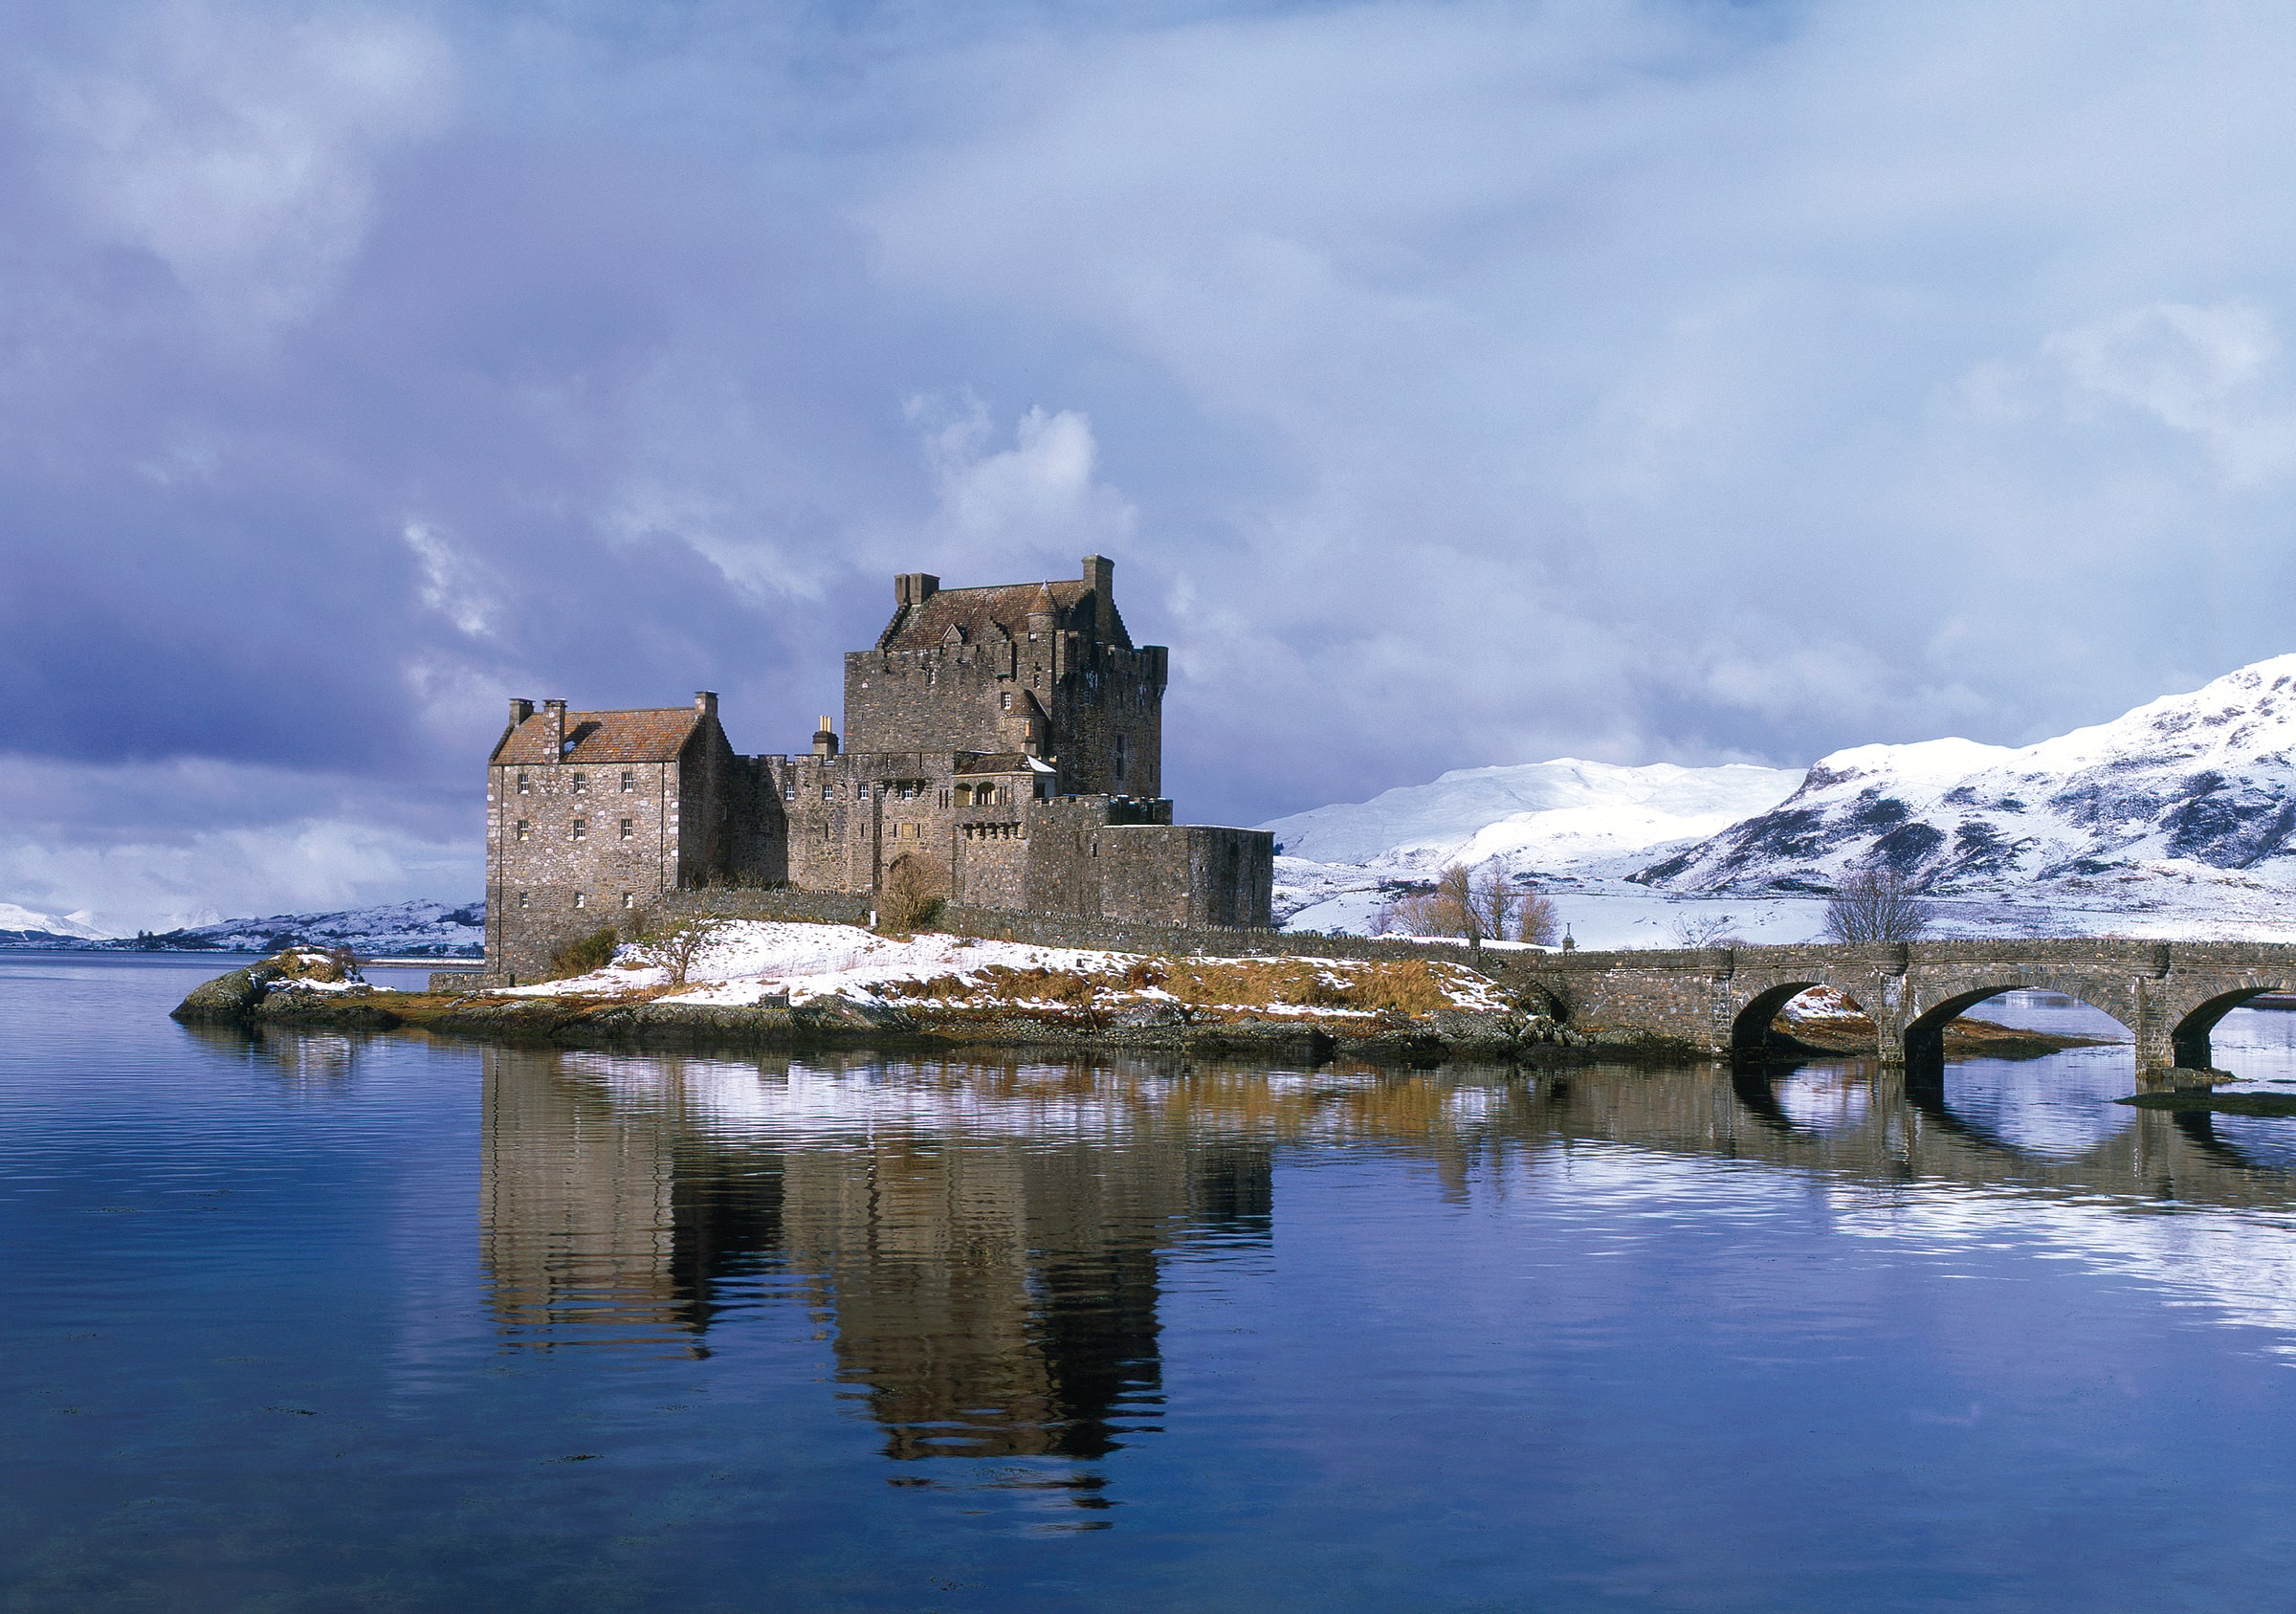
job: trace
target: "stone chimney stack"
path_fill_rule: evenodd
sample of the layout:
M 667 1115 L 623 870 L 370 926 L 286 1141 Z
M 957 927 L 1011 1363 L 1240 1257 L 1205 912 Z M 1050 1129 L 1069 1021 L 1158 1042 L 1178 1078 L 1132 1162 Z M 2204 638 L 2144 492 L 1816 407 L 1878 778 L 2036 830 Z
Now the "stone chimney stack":
M 715 692 L 697 691 L 695 696 L 695 706 L 696 711 L 706 718 L 716 719 L 718 709 L 718 696 Z
M 820 725 L 813 737 L 813 753 L 818 759 L 833 759 L 839 754 L 839 740 L 831 726 L 831 718 L 824 714 L 819 720 Z
M 1083 558 L 1083 580 L 1093 590 L 1094 597 L 1094 625 L 1097 638 L 1104 643 L 1114 640 L 1115 616 L 1113 599 L 1114 562 L 1097 555 L 1089 555 Z
M 511 697 L 510 702 L 510 724 L 514 729 L 531 718 L 535 710 L 533 700 L 528 698 Z
M 895 574 L 896 606 L 903 608 L 921 605 L 939 590 L 939 580 L 936 575 L 920 573 Z
M 566 735 L 566 701 L 563 698 L 550 698 L 541 703 L 551 761 L 556 762 L 563 759 Z

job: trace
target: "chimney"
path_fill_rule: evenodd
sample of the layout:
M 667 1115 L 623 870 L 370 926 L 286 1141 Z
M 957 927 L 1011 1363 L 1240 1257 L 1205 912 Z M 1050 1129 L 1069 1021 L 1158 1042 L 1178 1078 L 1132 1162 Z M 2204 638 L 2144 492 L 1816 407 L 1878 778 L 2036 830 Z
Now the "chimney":
M 694 703 L 695 710 L 703 716 L 712 719 L 717 718 L 718 696 L 715 692 L 696 691 Z
M 919 573 L 895 574 L 896 607 L 904 608 L 921 605 L 939 589 L 939 579 L 933 574 Z
M 534 701 L 527 698 L 512 697 L 510 701 L 510 724 L 514 729 L 531 718 L 534 712 Z
M 1114 640 L 1115 616 L 1113 599 L 1113 583 L 1114 562 L 1097 555 L 1089 555 L 1083 558 L 1083 580 L 1093 590 L 1094 597 L 1094 625 L 1096 636 L 1103 644 Z
M 542 710 L 550 757 L 553 762 L 561 760 L 563 754 L 566 726 L 566 701 L 562 697 L 542 701 Z
M 813 753 L 819 759 L 833 759 L 838 755 L 839 747 L 838 738 L 832 728 L 830 716 L 823 715 L 819 720 L 819 727 L 813 737 Z

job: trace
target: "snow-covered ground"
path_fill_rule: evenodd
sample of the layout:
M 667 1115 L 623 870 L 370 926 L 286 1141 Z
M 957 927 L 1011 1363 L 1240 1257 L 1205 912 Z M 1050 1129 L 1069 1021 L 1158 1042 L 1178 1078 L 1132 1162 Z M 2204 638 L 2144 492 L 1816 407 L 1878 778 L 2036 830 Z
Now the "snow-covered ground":
M 89 923 L 93 917 L 84 911 L 61 916 L 33 911 L 12 903 L 0 902 L 0 944 L 43 945 L 102 940 L 110 934 Z
M 1107 979 L 1096 1003 L 1171 1001 L 1174 995 L 1154 984 L 1123 981 L 1129 967 L 1158 962 L 1119 952 L 1041 946 L 937 934 L 894 939 L 849 925 L 781 921 L 729 920 L 719 924 L 710 946 L 691 963 L 683 989 L 664 993 L 670 975 L 642 946 L 625 945 L 613 963 L 583 976 L 501 990 L 500 996 L 617 995 L 644 991 L 657 1002 L 742 1006 L 785 995 L 791 1005 L 833 997 L 869 1005 L 895 1001 L 894 984 L 955 980 L 965 989 L 938 1001 L 1050 1008 L 1074 1007 L 1074 1001 L 1014 997 L 1012 982 L 993 979 L 992 971 L 1039 971 Z M 1465 975 L 1446 983 L 1446 995 L 1456 1008 L 1495 1009 L 1508 1006 L 1482 978 Z M 1311 1012 L 1321 1017 L 1372 1017 L 1374 1010 L 1324 1004 L 1309 1009 L 1259 1003 L 1213 1006 L 1281 1015 Z M 1317 970 L 1336 984 L 1368 967 L 1361 961 L 1288 958 L 1261 962 Z M 1188 961 L 1192 967 L 1215 970 L 1231 960 Z
M 0 946 L 134 947 L 269 954 L 299 941 L 325 947 L 345 947 L 364 957 L 479 958 L 484 951 L 484 905 L 481 901 L 457 908 L 428 899 L 355 910 L 232 919 L 139 938 L 113 938 L 89 926 L 0 903 Z M 17 916 L 30 923 L 11 922 Z

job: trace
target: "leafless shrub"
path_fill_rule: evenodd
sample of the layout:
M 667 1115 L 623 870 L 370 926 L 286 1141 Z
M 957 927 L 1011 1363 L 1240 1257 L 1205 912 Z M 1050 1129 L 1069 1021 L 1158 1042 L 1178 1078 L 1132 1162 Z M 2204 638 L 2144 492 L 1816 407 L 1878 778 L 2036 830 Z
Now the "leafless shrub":
M 1545 946 L 1555 945 L 1561 928 L 1559 916 L 1551 900 L 1534 892 L 1526 891 L 1520 894 L 1515 939 L 1525 942 Z
M 645 961 L 665 970 L 672 984 L 684 986 L 693 967 L 715 941 L 720 922 L 698 915 L 666 920 L 650 929 L 641 942 Z
M 1538 940 L 1522 932 L 1527 921 L 1550 938 L 1555 925 L 1551 903 L 1517 891 L 1502 869 L 1493 864 L 1475 872 L 1456 863 L 1441 872 L 1432 890 L 1408 894 L 1393 903 L 1381 914 L 1378 929 L 1431 937 L 1458 937 L 1473 941 L 1512 939 Z
M 1731 915 L 1696 917 L 1684 913 L 1673 919 L 1669 929 L 1677 947 L 1689 949 L 1736 947 L 1746 945 L 1744 939 L 1734 932 Z
M 1932 919 L 1932 905 L 1918 897 L 1905 876 L 1892 869 L 1861 869 L 1844 874 L 1827 903 L 1823 934 L 1831 940 L 1852 943 L 1904 941 L 1915 940 L 1926 931 Z
M 895 934 L 907 934 L 930 925 L 939 913 L 943 900 L 931 873 L 919 858 L 906 854 L 895 859 L 886 873 L 878 896 L 878 928 Z

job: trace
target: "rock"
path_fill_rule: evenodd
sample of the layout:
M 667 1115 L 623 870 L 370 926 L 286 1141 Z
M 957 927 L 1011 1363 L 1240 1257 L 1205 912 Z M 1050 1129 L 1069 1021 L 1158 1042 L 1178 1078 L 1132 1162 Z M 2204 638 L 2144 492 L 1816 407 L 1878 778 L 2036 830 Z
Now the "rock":
M 171 1018 L 188 1023 L 215 1023 L 243 1022 L 251 1018 L 265 996 L 275 976 L 263 963 L 239 968 L 213 979 L 193 989 L 171 1013 Z
M 254 1016 L 264 1024 L 283 1027 L 369 1030 L 387 1029 L 402 1024 L 400 1017 L 380 1004 L 371 988 L 362 987 L 342 992 L 322 992 L 298 988 L 291 983 L 274 983 L 254 1009 Z

